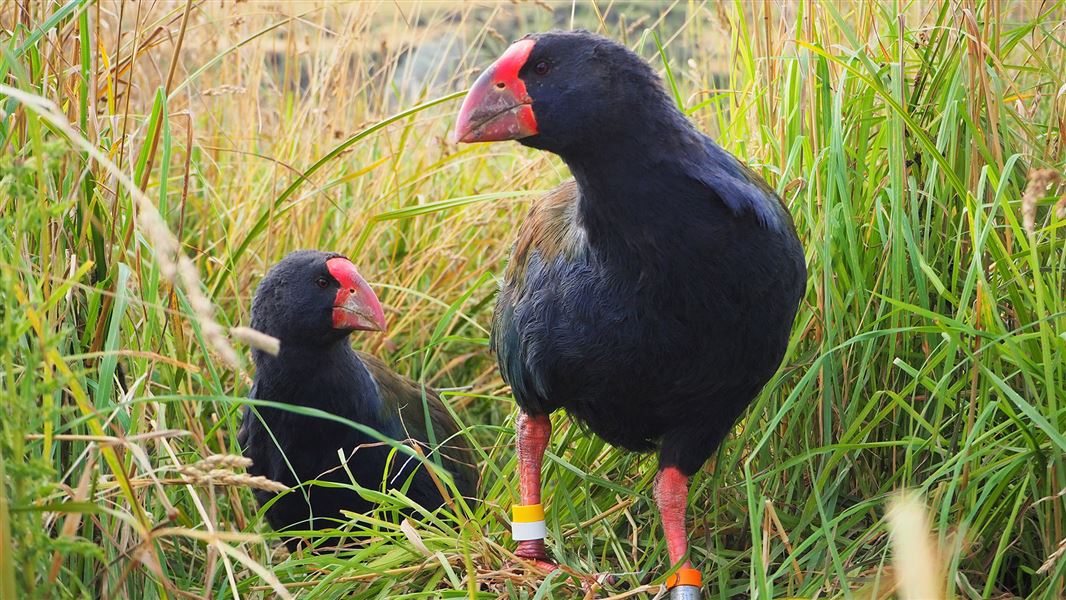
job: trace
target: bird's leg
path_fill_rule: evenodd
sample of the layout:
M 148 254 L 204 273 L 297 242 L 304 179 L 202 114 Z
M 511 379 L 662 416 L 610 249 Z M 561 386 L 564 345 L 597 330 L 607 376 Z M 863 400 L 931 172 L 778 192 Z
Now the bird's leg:
M 686 557 L 687 549 L 687 534 L 685 521 L 688 490 L 688 477 L 684 476 L 676 467 L 667 467 L 657 474 L 654 484 L 654 496 L 661 517 L 671 565 L 677 564 L 684 559 L 683 567 L 692 567 Z
M 699 570 L 693 569 L 687 557 L 688 548 L 686 527 L 685 523 L 689 477 L 683 474 L 678 468 L 670 466 L 661 469 L 657 475 L 654 484 L 654 496 L 661 517 L 671 565 L 681 564 L 679 570 L 667 580 L 667 585 L 671 590 L 671 600 L 699 599 L 702 582 Z
M 516 422 L 516 439 L 519 475 L 520 498 L 521 504 L 513 509 L 515 519 L 512 528 L 512 536 L 519 542 L 515 553 L 518 557 L 536 562 L 540 566 L 551 571 L 558 566 L 547 557 L 544 540 L 545 530 L 543 512 L 541 501 L 541 477 L 543 457 L 550 438 L 552 426 L 548 415 L 534 415 L 521 411 Z
M 521 411 L 516 422 L 516 433 L 521 504 L 513 507 L 512 537 L 519 542 L 514 555 L 520 558 L 532 562 L 539 568 L 549 572 L 559 569 L 560 565 L 548 557 L 544 541 L 546 529 L 541 501 L 541 476 L 544 453 L 550 440 L 552 426 L 548 415 L 534 415 Z M 609 574 L 582 574 L 566 567 L 561 567 L 569 574 L 577 578 L 585 592 L 592 593 L 603 583 L 610 583 L 615 579 Z

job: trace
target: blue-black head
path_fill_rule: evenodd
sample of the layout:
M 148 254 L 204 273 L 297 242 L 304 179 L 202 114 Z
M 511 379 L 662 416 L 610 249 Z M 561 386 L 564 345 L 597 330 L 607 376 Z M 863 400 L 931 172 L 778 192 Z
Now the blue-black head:
M 383 331 L 385 327 L 383 310 L 379 301 L 367 282 L 360 276 L 352 262 L 340 254 L 306 250 L 291 252 L 270 269 L 257 288 L 252 307 L 252 327 L 280 339 L 283 349 L 287 346 L 313 347 L 330 345 L 346 337 L 354 330 Z
M 652 135 L 671 137 L 664 128 L 690 129 L 688 122 L 667 95 L 658 76 L 644 60 L 624 46 L 610 39 L 584 31 L 555 31 L 526 36 L 510 46 L 503 55 L 480 75 L 465 98 L 457 120 L 454 138 L 462 142 L 519 140 L 522 144 L 555 153 L 566 159 L 580 159 L 583 153 L 601 151 L 612 146 L 645 143 Z

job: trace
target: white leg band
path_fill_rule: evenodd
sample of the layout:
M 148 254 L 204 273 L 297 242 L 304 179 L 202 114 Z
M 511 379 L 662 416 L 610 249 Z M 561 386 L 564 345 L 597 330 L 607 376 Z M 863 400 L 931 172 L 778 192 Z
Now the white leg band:
M 512 537 L 515 541 L 538 540 L 546 538 L 546 525 L 544 520 L 530 522 L 512 522 Z

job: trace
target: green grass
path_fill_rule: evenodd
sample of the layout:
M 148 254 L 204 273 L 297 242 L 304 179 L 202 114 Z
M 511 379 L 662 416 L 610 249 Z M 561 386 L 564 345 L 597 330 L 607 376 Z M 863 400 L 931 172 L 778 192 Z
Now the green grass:
M 943 595 L 949 598 L 1061 598 L 1064 591 L 1066 520 L 1066 236 L 1052 206 L 1063 189 L 1043 192 L 1032 235 L 1022 227 L 1022 197 L 1030 171 L 1066 166 L 1066 9 L 1062 2 L 929 4 L 751 3 L 468 4 L 444 2 L 331 5 L 268 3 L 115 4 L 101 0 L 6 2 L 0 13 L 0 436 L 0 597 L 243 597 L 476 598 L 574 598 L 583 594 L 566 572 L 543 579 L 510 565 L 507 509 L 516 496 L 512 403 L 486 346 L 495 285 L 529 198 L 568 177 L 557 159 L 510 144 L 454 147 L 444 140 L 470 78 L 515 36 L 555 26 L 582 26 L 623 40 L 660 68 L 671 92 L 699 126 L 763 174 L 788 203 L 807 251 L 811 282 L 783 366 L 691 488 L 693 555 L 712 598 L 890 598 L 896 579 L 884 514 L 895 491 L 921 491 L 942 559 Z M 391 332 L 355 342 L 444 393 L 480 452 L 481 500 L 398 526 L 393 519 L 406 498 L 364 490 L 384 503 L 381 512 L 352 519 L 369 540 L 352 551 L 326 555 L 282 554 L 245 486 L 186 482 L 177 469 L 218 453 L 238 453 L 234 434 L 251 375 L 243 346 L 239 366 L 226 361 L 225 327 L 248 324 L 251 292 L 265 270 L 288 251 L 306 246 L 347 252 L 374 284 L 387 308 Z M 617 452 L 559 416 L 546 471 L 550 552 L 577 571 L 622 573 L 619 583 L 597 593 L 651 598 L 670 568 L 650 492 L 654 458 Z M 200 281 L 170 277 L 176 238 Z M 218 330 L 196 299 L 206 294 L 215 307 Z M 418 63 L 410 49 L 430 44 L 433 60 Z

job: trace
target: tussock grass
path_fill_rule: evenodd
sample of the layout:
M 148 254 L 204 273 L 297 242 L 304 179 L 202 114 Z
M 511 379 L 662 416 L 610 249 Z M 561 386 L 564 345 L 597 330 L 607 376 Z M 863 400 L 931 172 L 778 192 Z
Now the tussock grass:
M 692 487 L 693 559 L 705 572 L 708 598 L 886 598 L 906 576 L 892 555 L 886 505 L 902 489 L 920 492 L 919 514 L 944 598 L 1059 598 L 1064 594 L 1066 522 L 1066 270 L 1061 203 L 1066 125 L 1066 8 L 1054 3 L 520 3 L 48 2 L 0 5 L 0 356 L 0 596 L 480 598 L 574 598 L 584 594 L 565 570 L 542 579 L 512 566 L 506 520 L 515 492 L 512 404 L 486 348 L 495 282 L 528 199 L 567 177 L 557 160 L 513 145 L 453 146 L 446 142 L 459 97 L 477 70 L 523 32 L 579 25 L 623 40 L 659 67 L 678 102 L 703 128 L 765 175 L 789 205 L 808 253 L 811 280 L 784 366 Z M 482 499 L 397 523 L 407 498 L 366 489 L 384 508 L 348 524 L 366 543 L 341 553 L 287 555 L 257 512 L 240 462 L 209 457 L 238 454 L 234 435 L 250 376 L 245 358 L 226 358 L 228 328 L 248 325 L 251 293 L 261 274 L 286 252 L 301 247 L 329 248 L 350 255 L 379 291 L 391 322 L 388 336 L 360 336 L 359 348 L 382 354 L 400 370 L 441 389 L 478 449 Z M 653 597 L 669 567 L 650 495 L 653 459 L 614 451 L 559 418 L 546 470 L 551 552 L 577 571 L 621 574 L 599 597 Z

